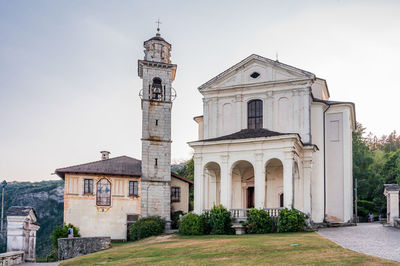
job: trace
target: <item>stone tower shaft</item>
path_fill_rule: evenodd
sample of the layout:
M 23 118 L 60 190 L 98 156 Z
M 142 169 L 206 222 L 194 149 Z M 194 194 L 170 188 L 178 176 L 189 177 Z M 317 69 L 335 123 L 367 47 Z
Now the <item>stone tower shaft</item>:
M 142 110 L 142 153 L 141 212 L 143 217 L 152 216 L 159 216 L 170 222 L 171 164 L 171 114 L 172 102 L 175 96 L 173 89 L 171 85 L 174 79 L 177 66 L 171 63 L 170 59 L 171 49 L 171 45 L 167 42 L 157 32 L 156 36 L 144 42 L 145 53 L 144 60 L 138 60 L 138 75 L 143 79 L 143 86 L 140 94 Z

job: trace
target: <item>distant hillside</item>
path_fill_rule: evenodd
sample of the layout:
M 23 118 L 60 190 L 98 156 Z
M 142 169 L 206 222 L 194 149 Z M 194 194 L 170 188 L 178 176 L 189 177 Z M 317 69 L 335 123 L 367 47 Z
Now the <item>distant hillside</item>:
M 63 205 L 64 183 L 61 179 L 57 181 L 45 181 L 30 183 L 32 182 L 10 182 L 7 186 L 5 192 L 5 214 L 10 206 L 31 206 L 35 208 L 38 216 L 38 221 L 41 227 L 40 228 L 37 235 L 37 244 L 36 249 L 38 257 L 45 257 L 52 250 L 50 235 L 55 227 L 62 224 L 63 220 Z M 2 250 L 3 252 L 5 247 L 2 244 Z M 0 198 L 1 196 L 1 190 L 0 192 Z

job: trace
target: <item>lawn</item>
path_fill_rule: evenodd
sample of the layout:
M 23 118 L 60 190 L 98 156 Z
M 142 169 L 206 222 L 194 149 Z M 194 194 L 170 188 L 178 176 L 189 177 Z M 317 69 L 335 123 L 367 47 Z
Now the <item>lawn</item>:
M 148 238 L 144 240 L 125 244 L 114 245 L 111 249 L 72 259 L 63 261 L 61 265 L 131 265 L 156 264 L 160 265 L 191 264 L 211 265 L 234 264 L 258 265 L 263 264 L 323 264 L 348 265 L 355 264 L 372 265 L 395 264 L 395 262 L 355 252 L 341 247 L 315 233 L 283 233 L 279 234 L 229 236 L 194 236 L 186 237 L 173 235 Z

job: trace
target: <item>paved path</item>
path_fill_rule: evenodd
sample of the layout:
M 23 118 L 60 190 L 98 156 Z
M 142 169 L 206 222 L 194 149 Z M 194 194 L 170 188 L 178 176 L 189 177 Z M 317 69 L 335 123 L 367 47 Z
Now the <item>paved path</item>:
M 56 266 L 60 263 L 56 262 L 53 262 L 55 263 L 27 263 L 19 264 L 22 266 Z
M 327 238 L 344 247 L 355 251 L 392 260 L 400 262 L 400 230 L 392 227 L 384 226 L 379 223 L 361 223 L 356 226 L 328 228 L 319 229 L 318 233 L 322 236 Z

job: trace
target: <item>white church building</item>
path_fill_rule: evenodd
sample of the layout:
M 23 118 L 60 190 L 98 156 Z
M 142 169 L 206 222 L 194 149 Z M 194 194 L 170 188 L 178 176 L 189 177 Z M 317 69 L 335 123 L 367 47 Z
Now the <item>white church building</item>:
M 329 222 L 347 222 L 353 219 L 352 135 L 355 128 L 355 108 L 353 103 L 347 102 L 331 101 L 326 81 L 309 72 L 253 54 L 210 80 L 198 88 L 203 97 L 203 115 L 194 118 L 198 124 L 199 140 L 188 143 L 194 150 L 195 175 L 194 180 L 194 211 L 198 213 L 211 208 L 216 204 L 221 204 L 232 210 L 233 216 L 245 216 L 246 210 L 253 207 L 267 209 L 273 214 L 283 207 L 295 208 L 309 215 L 314 223 Z

